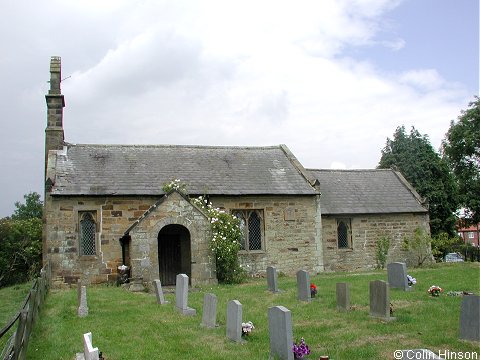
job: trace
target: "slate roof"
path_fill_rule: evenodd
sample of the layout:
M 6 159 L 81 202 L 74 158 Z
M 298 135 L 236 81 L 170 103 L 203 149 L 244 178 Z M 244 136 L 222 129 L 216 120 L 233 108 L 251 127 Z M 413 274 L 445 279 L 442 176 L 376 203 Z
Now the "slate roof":
M 400 173 L 390 170 L 317 170 L 308 171 L 319 180 L 321 196 L 321 214 L 369 214 L 392 213 L 424 213 L 428 211 L 426 207 L 422 206 L 422 199 Z
M 162 186 L 173 179 L 179 179 L 187 185 L 187 191 L 192 194 L 229 195 L 262 194 L 299 194 L 312 195 L 317 193 L 313 185 L 314 181 L 285 145 L 266 147 L 224 147 L 169 145 L 83 145 L 67 144 L 65 148 L 56 152 L 56 158 L 50 154 L 47 176 L 53 183 L 50 195 L 163 195 Z

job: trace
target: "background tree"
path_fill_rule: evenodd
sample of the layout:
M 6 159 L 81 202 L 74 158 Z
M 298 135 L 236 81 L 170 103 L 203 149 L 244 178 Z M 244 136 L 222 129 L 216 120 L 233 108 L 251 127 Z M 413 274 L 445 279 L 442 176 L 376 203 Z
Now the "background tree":
M 22 204 L 18 202 L 15 203 L 16 209 L 11 217 L 0 219 L 0 287 L 10 285 L 27 281 L 38 274 L 41 267 L 42 241 L 42 204 L 40 197 L 37 193 L 30 193 L 24 196 L 26 203 Z
M 388 138 L 379 163 L 378 168 L 392 168 L 401 172 L 404 176 L 414 187 L 420 195 L 428 200 L 431 232 L 432 236 L 436 236 L 443 232 L 452 236 L 456 234 L 455 227 L 455 213 L 458 203 L 456 185 L 452 174 L 449 169 L 448 165 L 432 147 L 427 135 L 422 135 L 413 127 L 408 135 L 405 130 L 405 126 L 397 127 L 392 140 Z
M 458 184 L 460 204 L 465 207 L 467 211 L 467 215 L 465 219 L 469 224 L 476 224 L 480 223 L 480 100 L 478 95 L 473 102 L 469 103 L 469 108 L 466 110 L 462 110 L 457 122 L 452 121 L 449 129 L 443 142 L 442 147 L 444 157 L 449 164 L 454 174 Z

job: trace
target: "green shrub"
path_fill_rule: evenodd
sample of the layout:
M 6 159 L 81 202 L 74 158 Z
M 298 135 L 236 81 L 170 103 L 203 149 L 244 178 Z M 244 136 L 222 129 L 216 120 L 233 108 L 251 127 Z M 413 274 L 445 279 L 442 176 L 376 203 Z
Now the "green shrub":
M 384 269 L 387 259 L 389 249 L 390 245 L 390 241 L 388 237 L 385 236 L 377 240 L 376 247 L 376 253 L 375 251 L 377 267 L 379 269 Z

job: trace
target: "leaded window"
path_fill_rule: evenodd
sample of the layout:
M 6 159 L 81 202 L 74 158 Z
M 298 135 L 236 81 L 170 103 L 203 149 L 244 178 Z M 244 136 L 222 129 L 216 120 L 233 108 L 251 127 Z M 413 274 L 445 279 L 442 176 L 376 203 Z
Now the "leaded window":
M 263 248 L 263 214 L 261 210 L 234 210 L 233 213 L 240 221 L 240 228 L 242 232 L 241 250 L 252 251 L 261 251 Z
M 351 242 L 351 224 L 350 219 L 338 219 L 337 222 L 337 234 L 338 248 L 350 248 L 352 247 Z
M 96 247 L 95 243 L 96 225 L 93 214 L 90 212 L 85 212 L 80 214 L 79 235 L 79 251 L 80 255 L 96 255 Z

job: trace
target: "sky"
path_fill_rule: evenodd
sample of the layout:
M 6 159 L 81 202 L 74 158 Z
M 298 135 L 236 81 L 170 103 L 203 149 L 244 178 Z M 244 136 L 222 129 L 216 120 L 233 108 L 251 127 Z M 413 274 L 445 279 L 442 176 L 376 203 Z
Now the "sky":
M 0 103 L 3 111 L 0 117 L 0 159 L 3 171 L 0 177 L 0 218 L 11 215 L 16 201 L 23 201 L 23 195 L 33 191 L 43 195 L 44 171 L 44 141 L 50 56 L 62 57 L 62 92 L 65 97 L 64 120 L 65 140 L 71 143 L 130 144 L 169 144 L 259 146 L 286 144 L 306 168 L 376 168 L 383 148 L 398 126 L 415 127 L 421 134 L 427 134 L 434 148 L 438 149 L 450 125 L 479 93 L 479 0 L 260 0 L 165 0 L 2 0 L 0 4 Z

